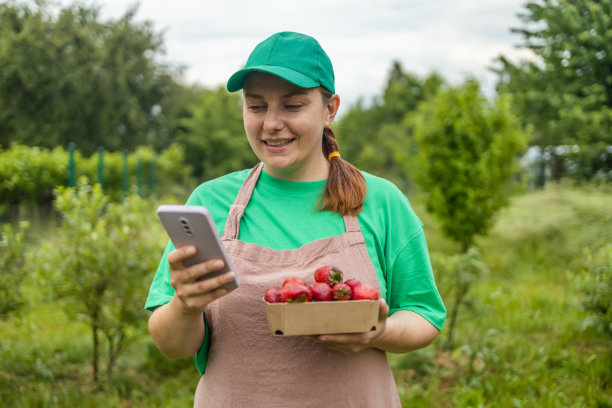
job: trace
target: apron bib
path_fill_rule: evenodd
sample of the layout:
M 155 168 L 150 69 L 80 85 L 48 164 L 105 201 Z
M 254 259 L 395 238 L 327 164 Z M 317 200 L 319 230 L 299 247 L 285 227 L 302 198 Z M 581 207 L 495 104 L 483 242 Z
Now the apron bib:
M 272 286 L 280 286 L 286 277 L 297 276 L 309 283 L 314 282 L 313 273 L 320 266 L 333 265 L 342 270 L 346 279 L 355 278 L 378 289 L 379 285 L 356 216 L 344 216 L 346 232 L 341 235 L 317 240 L 296 249 L 279 251 L 238 240 L 240 220 L 249 201 L 264 164 L 259 163 L 246 179 L 229 213 L 222 238 L 240 278 L 241 286 L 229 294 L 209 304 L 205 310 L 205 316 L 211 330 L 210 350 L 206 369 L 196 389 L 194 408 L 247 408 L 306 407 L 319 408 L 327 406 L 375 408 L 400 407 L 398 391 L 384 351 L 372 348 L 347 356 L 301 336 L 274 336 L 268 328 L 263 297 L 265 290 Z

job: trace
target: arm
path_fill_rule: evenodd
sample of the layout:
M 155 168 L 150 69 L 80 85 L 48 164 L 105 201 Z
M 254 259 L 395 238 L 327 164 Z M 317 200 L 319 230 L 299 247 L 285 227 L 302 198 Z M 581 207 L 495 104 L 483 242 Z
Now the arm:
M 216 260 L 205 262 L 185 268 L 182 261 L 195 254 L 195 248 L 190 246 L 172 251 L 168 256 L 171 284 L 175 290 L 175 294 L 169 303 L 155 309 L 149 320 L 149 331 L 158 349 L 165 355 L 171 358 L 184 358 L 195 354 L 202 344 L 205 336 L 205 327 L 203 317 L 204 308 L 211 302 L 229 293 L 232 289 L 224 289 L 219 287 L 235 279 L 232 271 L 210 279 L 196 281 L 199 277 L 223 268 L 223 262 Z

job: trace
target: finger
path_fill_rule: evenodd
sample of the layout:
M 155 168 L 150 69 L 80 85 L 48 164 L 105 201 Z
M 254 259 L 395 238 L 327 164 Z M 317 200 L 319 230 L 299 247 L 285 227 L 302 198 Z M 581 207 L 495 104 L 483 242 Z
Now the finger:
M 184 268 L 183 263 L 184 260 L 189 258 L 196 254 L 197 250 L 194 246 L 184 246 L 186 247 L 179 248 L 172 251 L 168 255 L 168 261 L 171 268 L 175 270 L 182 269 Z
M 221 288 L 222 286 L 235 280 L 235 274 L 231 271 L 219 275 L 211 278 L 198 281 L 195 289 L 196 293 L 204 293 L 213 291 L 218 289 L 227 290 L 234 290 L 232 289 Z
M 387 319 L 390 309 L 385 300 L 380 298 L 379 303 L 379 314 L 378 321 L 384 321 Z

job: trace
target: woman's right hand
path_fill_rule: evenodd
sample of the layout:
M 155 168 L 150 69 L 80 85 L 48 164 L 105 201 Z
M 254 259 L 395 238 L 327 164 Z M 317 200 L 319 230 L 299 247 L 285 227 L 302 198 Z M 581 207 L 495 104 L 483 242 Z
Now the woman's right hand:
M 168 258 L 170 273 L 170 282 L 175 291 L 174 299 L 181 307 L 184 314 L 201 314 L 205 307 L 213 301 L 231 292 L 233 289 L 222 288 L 220 287 L 234 280 L 235 276 L 232 271 L 207 279 L 196 280 L 199 278 L 204 278 L 209 274 L 216 272 L 222 269 L 224 265 L 222 260 L 212 260 L 187 267 L 184 266 L 184 261 L 196 254 L 196 248 L 192 246 L 187 246 L 182 248 L 173 250 L 168 254 Z

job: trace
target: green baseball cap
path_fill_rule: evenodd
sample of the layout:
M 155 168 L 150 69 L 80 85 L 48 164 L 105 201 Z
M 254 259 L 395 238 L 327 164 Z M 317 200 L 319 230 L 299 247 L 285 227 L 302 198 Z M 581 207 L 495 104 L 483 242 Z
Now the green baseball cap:
M 269 37 L 257 45 L 250 55 L 243 69 L 239 70 L 231 76 L 227 83 L 227 91 L 234 92 L 242 89 L 247 76 L 254 71 L 267 73 L 277 76 L 302 88 L 311 88 L 321 86 L 335 94 L 333 66 L 329 58 L 316 39 L 306 35 L 294 32 L 279 32 Z

